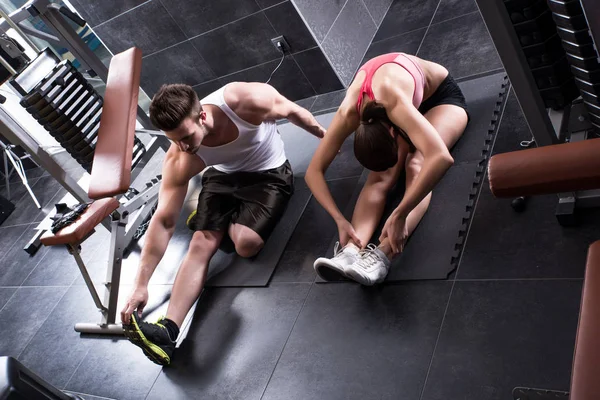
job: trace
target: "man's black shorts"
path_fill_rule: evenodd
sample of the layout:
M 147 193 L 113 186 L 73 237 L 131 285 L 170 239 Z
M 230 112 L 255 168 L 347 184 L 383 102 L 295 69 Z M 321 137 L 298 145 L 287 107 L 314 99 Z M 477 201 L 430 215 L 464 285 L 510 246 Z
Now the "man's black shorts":
M 235 223 L 246 226 L 259 234 L 264 241 L 268 238 L 284 211 L 294 191 L 294 176 L 288 160 L 282 165 L 277 168 L 264 171 L 224 173 L 212 168 L 207 169 L 204 173 L 202 179 L 202 188 L 198 200 L 197 212 L 194 218 L 188 222 L 188 227 L 193 230 L 227 231 L 230 224 Z

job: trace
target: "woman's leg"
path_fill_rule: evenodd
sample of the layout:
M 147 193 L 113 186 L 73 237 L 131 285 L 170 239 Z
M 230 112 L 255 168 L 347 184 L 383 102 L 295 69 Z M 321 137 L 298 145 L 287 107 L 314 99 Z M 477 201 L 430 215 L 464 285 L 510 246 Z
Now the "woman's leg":
M 462 135 L 466 127 L 468 119 L 466 112 L 463 108 L 453 105 L 444 104 L 435 107 L 426 112 L 424 116 L 432 125 L 437 131 L 450 150 Z M 406 165 L 406 186 L 407 190 L 413 183 L 419 174 L 424 159 L 420 152 L 416 152 L 407 156 Z M 431 192 L 408 214 L 406 223 L 407 223 L 408 236 L 411 235 L 425 213 L 429 205 L 431 197 Z M 391 249 L 387 238 L 379 246 L 386 254 L 391 259 Z
M 404 146 L 399 146 L 398 153 L 398 162 L 394 167 L 382 172 L 370 172 L 366 182 L 360 194 L 355 207 L 352 218 L 351 223 L 357 235 L 361 240 L 364 246 L 368 243 L 381 219 L 385 206 L 388 193 L 397 181 L 403 169 L 408 152 L 408 145 Z M 359 247 L 351 238 L 349 244 Z

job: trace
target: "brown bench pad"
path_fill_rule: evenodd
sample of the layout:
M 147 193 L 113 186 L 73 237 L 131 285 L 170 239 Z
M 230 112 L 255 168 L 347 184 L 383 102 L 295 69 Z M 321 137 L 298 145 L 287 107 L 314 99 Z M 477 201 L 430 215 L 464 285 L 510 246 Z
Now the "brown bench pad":
M 578 142 L 547 146 L 496 155 L 491 158 L 488 169 L 489 180 L 492 193 L 497 197 L 512 197 L 559 193 L 600 188 L 600 139 L 591 139 Z
M 55 234 L 49 231 L 44 234 L 41 239 L 41 243 L 47 246 L 66 244 L 70 243 L 74 244 L 79 242 L 89 234 L 99 224 L 114 211 L 119 207 L 120 203 L 114 198 L 106 198 L 92 202 L 82 215 L 72 224 L 63 228 Z

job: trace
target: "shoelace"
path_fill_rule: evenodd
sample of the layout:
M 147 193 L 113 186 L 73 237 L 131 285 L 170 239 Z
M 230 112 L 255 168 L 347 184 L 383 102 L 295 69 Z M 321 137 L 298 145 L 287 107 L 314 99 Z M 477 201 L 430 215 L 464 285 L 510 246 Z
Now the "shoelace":
M 373 244 L 368 244 L 366 248 L 360 252 L 360 258 L 358 262 L 357 261 L 357 266 L 361 267 L 362 269 L 367 270 L 369 265 L 374 262 L 380 261 L 380 257 L 374 251 L 378 248 Z
M 338 255 L 343 249 L 344 248 L 340 249 L 340 242 L 338 241 L 336 241 L 334 248 L 334 257 Z

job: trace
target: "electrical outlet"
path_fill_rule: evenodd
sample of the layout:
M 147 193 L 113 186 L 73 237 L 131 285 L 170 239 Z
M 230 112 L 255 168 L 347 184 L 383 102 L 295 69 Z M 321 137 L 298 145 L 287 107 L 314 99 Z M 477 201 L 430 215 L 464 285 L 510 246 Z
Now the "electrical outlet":
M 272 38 L 271 41 L 274 46 L 280 51 L 282 51 L 285 53 L 289 53 L 290 51 L 290 47 L 284 36 L 277 36 L 279 37 Z M 281 49 L 278 45 L 279 42 L 281 45 Z

